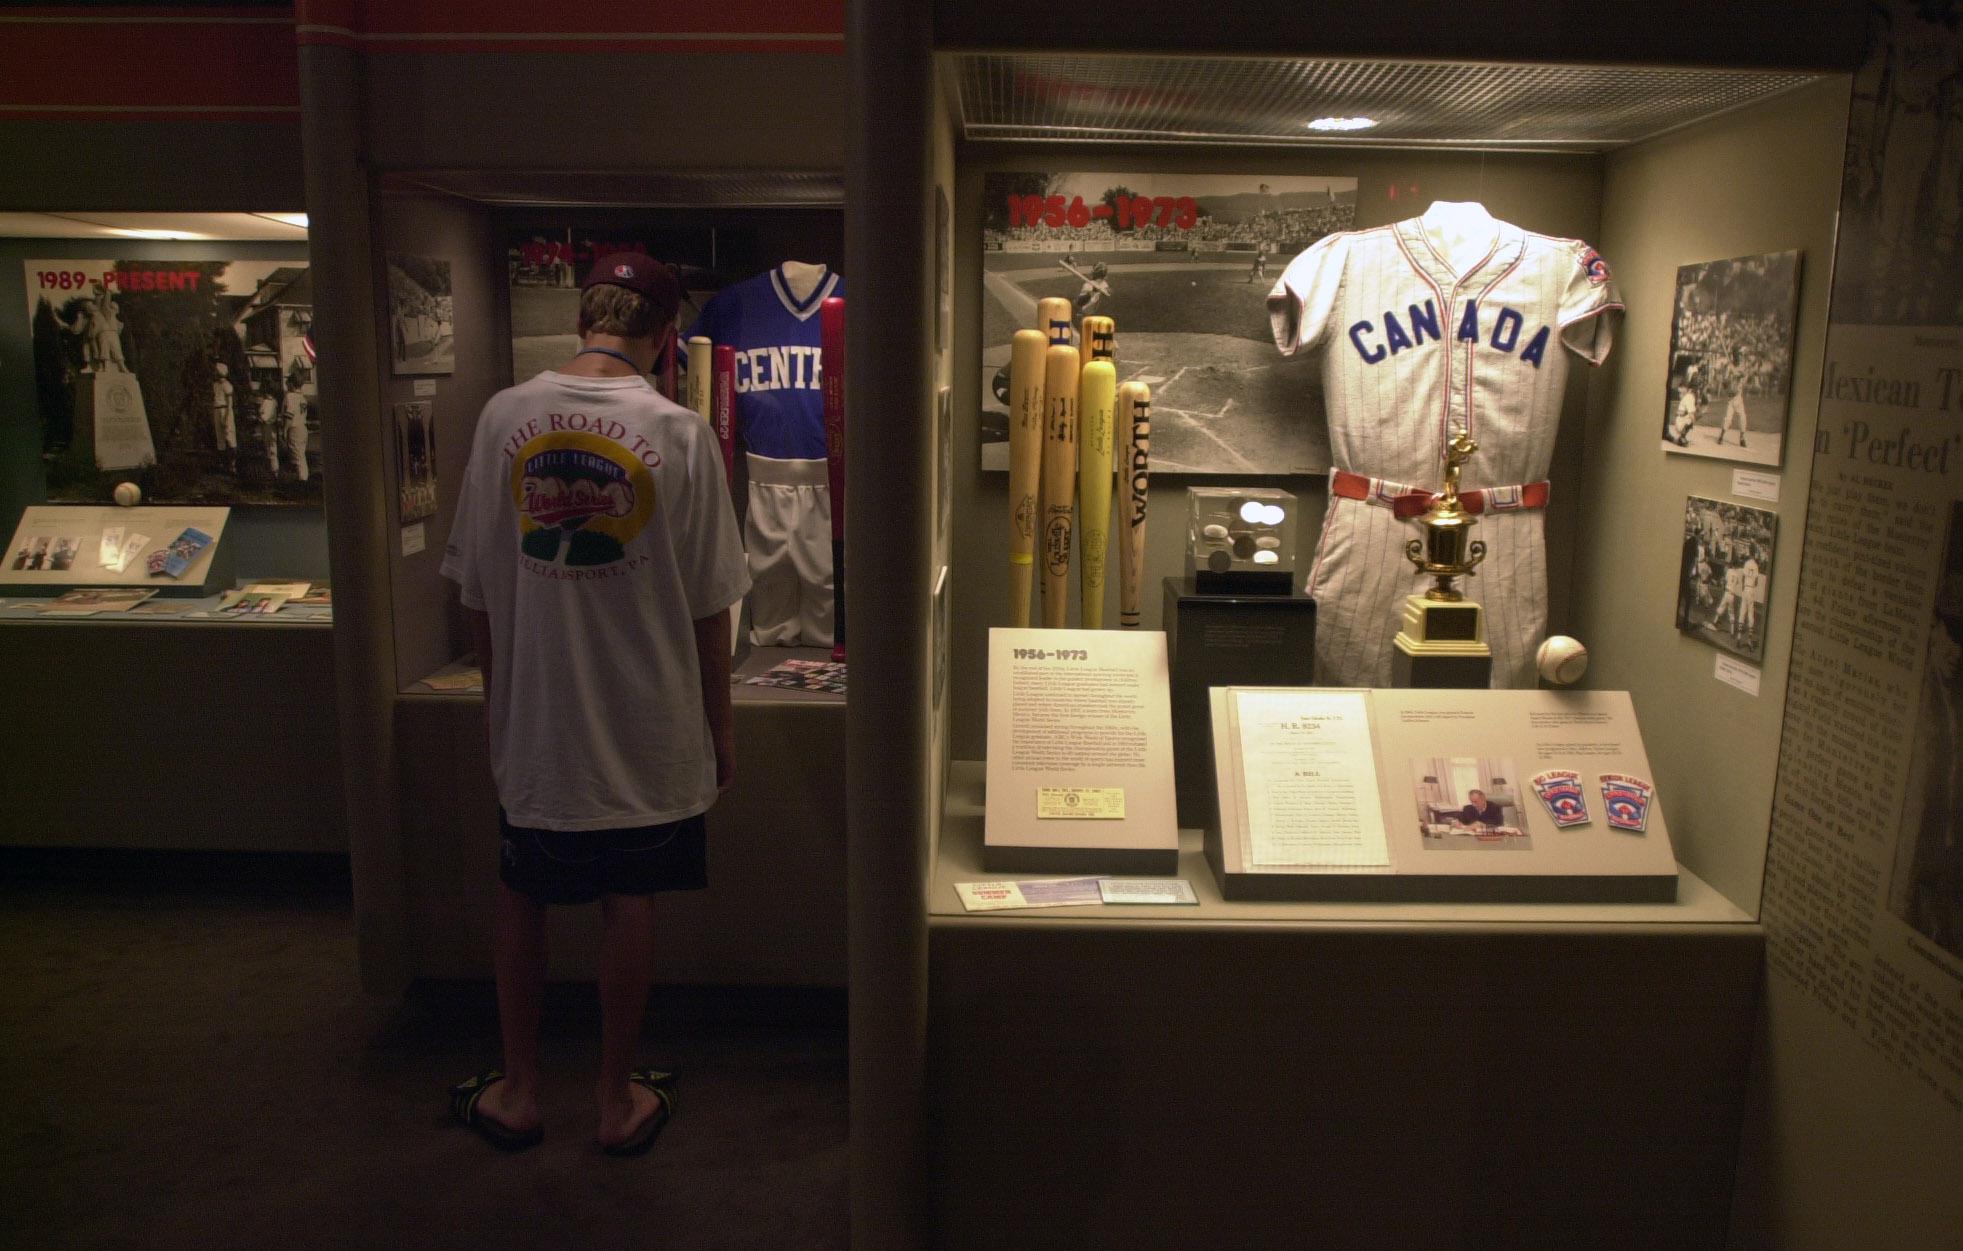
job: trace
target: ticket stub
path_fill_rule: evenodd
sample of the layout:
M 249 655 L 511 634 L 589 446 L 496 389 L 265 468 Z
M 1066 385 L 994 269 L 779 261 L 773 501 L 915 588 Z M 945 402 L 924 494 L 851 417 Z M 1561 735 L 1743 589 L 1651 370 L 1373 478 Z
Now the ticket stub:
M 1052 787 L 1038 787 L 1037 814 L 1039 819 L 1122 819 L 1126 816 L 1124 788 Z

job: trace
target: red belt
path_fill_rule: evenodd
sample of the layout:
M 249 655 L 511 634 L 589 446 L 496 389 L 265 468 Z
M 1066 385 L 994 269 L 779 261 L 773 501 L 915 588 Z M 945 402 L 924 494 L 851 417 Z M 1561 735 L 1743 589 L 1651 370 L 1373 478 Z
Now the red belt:
M 1392 509 L 1399 519 L 1408 519 L 1423 515 L 1438 497 L 1432 492 L 1405 484 L 1361 475 L 1338 469 L 1331 472 L 1331 490 L 1333 495 Z M 1545 508 L 1549 497 L 1549 483 L 1543 480 L 1523 485 L 1480 488 L 1461 491 L 1458 497 L 1465 510 L 1472 514 Z

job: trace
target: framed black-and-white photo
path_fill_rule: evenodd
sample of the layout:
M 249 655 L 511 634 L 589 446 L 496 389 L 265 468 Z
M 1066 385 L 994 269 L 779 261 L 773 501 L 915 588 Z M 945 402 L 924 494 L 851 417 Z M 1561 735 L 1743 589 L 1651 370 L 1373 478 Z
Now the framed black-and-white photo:
M 1773 466 L 1781 464 L 1790 397 L 1793 347 L 1797 314 L 1800 252 L 1794 250 L 1683 266 L 1678 270 L 1662 436 L 1664 451 Z
M 1323 472 L 1331 466 L 1325 423 L 1304 419 L 1304 395 L 1319 390 L 1320 366 L 1311 352 L 1285 358 L 1277 354 L 1265 299 L 1289 261 L 1323 237 L 1354 226 L 1358 183 L 1354 177 L 1253 174 L 992 172 L 983 177 L 982 229 L 981 467 L 988 472 L 1008 468 L 1008 364 L 1014 331 L 1037 326 L 1038 301 L 1052 296 L 1071 300 L 1073 321 L 1089 313 L 1116 319 L 1118 379 L 1143 381 L 1151 388 L 1153 472 L 1242 475 Z
M 430 401 L 400 402 L 394 406 L 400 522 L 407 523 L 434 516 L 437 511 L 433 409 Z
M 1778 517 L 1771 511 L 1746 505 L 1691 496 L 1687 499 L 1676 620 L 1677 630 L 1758 664 L 1763 661 L 1768 628 L 1767 613 Z
M 451 374 L 454 370 L 454 321 L 450 262 L 393 252 L 388 257 L 390 309 L 390 357 L 394 376 Z
M 25 261 L 26 297 L 32 337 L 32 370 L 49 502 L 107 502 L 122 481 L 134 482 L 152 504 L 319 506 L 322 500 L 320 437 L 310 271 L 306 260 L 225 259 L 222 254 L 198 259 L 66 259 Z

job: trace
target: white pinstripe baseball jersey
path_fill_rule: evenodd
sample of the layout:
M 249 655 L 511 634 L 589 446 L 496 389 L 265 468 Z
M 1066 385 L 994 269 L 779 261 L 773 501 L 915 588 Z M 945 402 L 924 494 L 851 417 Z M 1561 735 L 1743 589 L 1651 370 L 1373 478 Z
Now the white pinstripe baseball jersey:
M 1283 354 L 1319 350 L 1334 467 L 1431 491 L 1441 483 L 1446 443 L 1462 424 L 1480 447 L 1465 469 L 1464 488 L 1517 486 L 1544 480 L 1550 466 L 1567 374 L 1566 349 L 1595 365 L 1607 356 L 1622 305 L 1604 261 L 1581 241 L 1543 236 L 1498 221 L 1490 252 L 1460 275 L 1427 237 L 1423 218 L 1329 236 L 1293 259 L 1267 298 L 1277 345 Z M 1427 587 L 1403 553 L 1420 528 L 1380 505 L 1332 496 L 1305 590 L 1317 599 L 1317 680 L 1329 685 L 1382 687 L 1390 682 L 1392 647 L 1404 598 Z M 1467 591 L 1484 609 L 1495 688 L 1533 685 L 1535 649 L 1546 627 L 1546 575 L 1541 512 L 1496 508 L 1482 515 L 1475 536 L 1487 544 L 1487 556 Z

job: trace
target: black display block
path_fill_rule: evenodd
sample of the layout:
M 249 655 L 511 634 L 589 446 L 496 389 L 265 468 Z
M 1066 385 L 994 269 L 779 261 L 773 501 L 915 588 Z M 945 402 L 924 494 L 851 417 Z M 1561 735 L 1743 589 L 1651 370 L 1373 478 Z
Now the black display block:
M 1486 656 L 1445 655 L 1411 656 L 1395 646 L 1392 650 L 1392 686 L 1399 688 L 1428 689 L 1484 689 L 1491 685 L 1492 657 Z
M 1163 627 L 1167 636 L 1178 817 L 1181 828 L 1204 826 L 1215 818 L 1214 775 L 1208 688 L 1218 686 L 1303 686 L 1311 684 L 1314 654 L 1315 602 L 1303 594 L 1202 594 L 1192 579 L 1168 577 L 1163 580 Z

